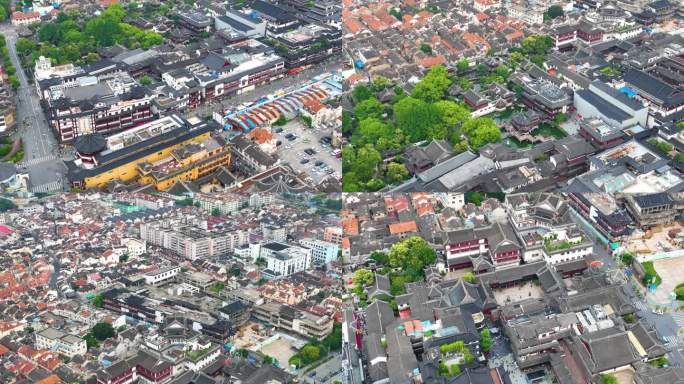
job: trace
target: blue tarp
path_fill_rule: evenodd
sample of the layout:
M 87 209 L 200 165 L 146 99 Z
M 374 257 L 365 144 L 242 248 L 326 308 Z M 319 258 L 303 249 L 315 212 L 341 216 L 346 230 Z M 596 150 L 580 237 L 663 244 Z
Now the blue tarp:
M 619 91 L 624 94 L 625 94 L 630 97 L 634 97 L 637 96 L 637 93 L 633 90 L 630 88 L 626 86 L 623 87 L 619 89 Z

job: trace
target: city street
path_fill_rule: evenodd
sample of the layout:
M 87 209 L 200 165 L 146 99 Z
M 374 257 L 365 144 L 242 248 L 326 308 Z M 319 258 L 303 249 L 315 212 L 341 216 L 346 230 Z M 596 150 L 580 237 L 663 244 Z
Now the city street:
M 15 43 L 18 38 L 13 26 L 8 25 L 1 25 L 0 31 L 5 37 L 12 62 L 16 69 L 16 76 L 20 83 L 18 91 L 17 109 L 18 135 L 23 139 L 25 157 L 19 164 L 20 169 L 29 173 L 30 179 L 30 190 L 34 192 L 53 192 L 63 190 L 66 168 L 64 162 L 56 155 L 60 149 L 57 141 L 48 126 L 34 87 L 29 84 L 15 49 Z

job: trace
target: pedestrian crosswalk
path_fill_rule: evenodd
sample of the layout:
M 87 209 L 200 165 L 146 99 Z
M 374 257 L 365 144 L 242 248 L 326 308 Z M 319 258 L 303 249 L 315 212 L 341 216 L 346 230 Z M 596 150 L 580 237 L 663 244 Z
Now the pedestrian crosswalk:
M 684 326 L 684 313 L 680 312 L 671 312 L 670 315 L 677 325 L 679 327 L 680 327 Z
M 21 167 L 26 167 L 31 166 L 45 162 L 49 161 L 53 161 L 57 158 L 53 155 L 47 155 L 49 156 L 45 156 L 31 159 L 20 162 L 19 165 Z
M 670 335 L 666 336 L 662 336 L 665 341 L 664 345 L 668 348 L 676 348 L 680 345 L 680 341 L 676 335 Z
M 63 185 L 61 181 L 56 181 L 48 183 L 30 187 L 31 192 L 36 193 L 45 193 L 62 191 L 63 189 Z
M 633 303 L 638 310 L 643 311 L 648 311 L 650 310 L 646 304 L 643 301 L 635 300 Z

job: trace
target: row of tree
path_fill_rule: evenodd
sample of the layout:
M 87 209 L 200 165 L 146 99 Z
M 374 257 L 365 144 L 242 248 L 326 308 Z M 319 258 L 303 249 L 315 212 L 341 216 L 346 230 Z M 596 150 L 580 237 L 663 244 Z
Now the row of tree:
M 0 67 L 4 67 L 4 71 L 8 76 L 8 80 L 13 89 L 19 89 L 20 84 L 16 76 L 16 69 L 13 65 L 9 54 L 9 50 L 6 44 L 6 40 L 4 36 L 0 35 Z

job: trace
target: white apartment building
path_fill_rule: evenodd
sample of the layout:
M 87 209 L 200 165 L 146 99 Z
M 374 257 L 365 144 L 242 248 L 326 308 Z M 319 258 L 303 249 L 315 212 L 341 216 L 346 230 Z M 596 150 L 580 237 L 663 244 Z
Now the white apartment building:
M 213 196 L 201 194 L 195 194 L 193 199 L 195 203 L 199 203 L 200 208 L 208 212 L 212 212 L 217 209 L 222 215 L 234 214 L 238 212 L 241 208 L 247 204 L 247 200 L 245 196 L 236 194 L 232 194 L 216 196 Z
M 340 248 L 339 245 L 326 241 L 308 238 L 300 239 L 299 243 L 304 247 L 312 249 L 312 262 L 318 265 L 327 264 L 337 259 Z
M 181 266 L 169 266 L 171 267 L 166 267 L 153 271 L 149 272 L 144 275 L 146 284 L 155 285 L 163 283 L 176 278 L 174 277 L 179 274 L 181 270 Z
M 71 358 L 77 355 L 84 355 L 87 351 L 87 345 L 85 340 L 76 336 L 68 334 L 53 328 L 47 328 L 44 330 L 36 333 L 36 348 L 54 351 Z
M 140 256 L 146 252 L 146 243 L 137 239 L 131 238 L 123 238 L 122 241 L 122 245 L 126 248 L 126 252 L 131 258 Z
M 291 275 L 305 270 L 310 268 L 312 260 L 312 249 L 305 248 L 297 246 L 291 246 L 287 244 L 279 242 L 271 242 L 260 245 L 259 257 L 265 259 L 267 263 L 267 269 L 261 273 L 267 278 L 275 279 Z
M 435 195 L 442 205 L 446 207 L 452 208 L 459 211 L 465 206 L 465 195 L 462 193 L 436 193 Z
M 249 231 L 235 230 L 208 231 L 194 226 L 186 225 L 177 221 L 162 220 L 157 222 L 143 223 L 140 227 L 140 238 L 144 241 L 170 250 L 190 260 L 217 255 L 230 254 L 234 249 L 249 243 Z

